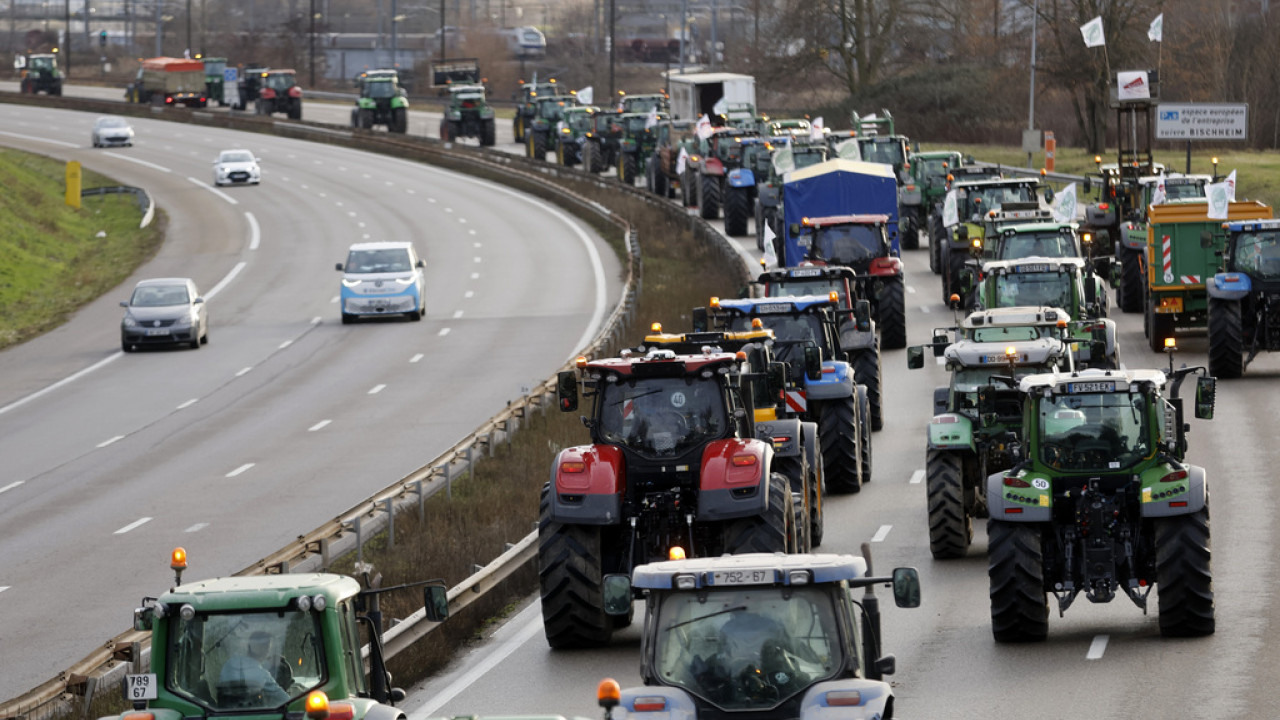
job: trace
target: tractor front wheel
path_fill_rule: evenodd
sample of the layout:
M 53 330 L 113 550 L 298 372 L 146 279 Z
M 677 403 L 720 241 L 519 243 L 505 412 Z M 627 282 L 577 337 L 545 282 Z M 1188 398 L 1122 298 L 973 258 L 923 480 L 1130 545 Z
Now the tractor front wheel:
M 964 458 L 956 452 L 944 450 L 929 449 L 926 454 L 926 487 L 930 550 L 935 559 L 952 559 L 964 557 L 972 541 L 973 531 L 972 517 L 966 512 L 963 482 Z
M 1122 311 L 1126 313 L 1134 313 L 1143 311 L 1143 278 L 1139 253 L 1135 251 L 1122 247 L 1119 252 L 1120 271 L 1119 278 L 1119 283 L 1116 289 L 1117 303 Z
M 860 480 L 862 484 L 870 483 L 872 479 L 872 463 L 871 412 L 867 389 L 865 385 L 856 385 L 855 390 L 857 398 L 857 403 L 859 434 L 859 448 Z
M 720 182 L 717 176 L 699 174 L 699 198 L 700 216 L 704 219 L 716 219 L 720 216 L 721 194 Z
M 1172 315 L 1164 313 L 1156 313 L 1154 309 L 1157 302 L 1155 298 L 1148 298 L 1146 306 L 1146 321 L 1144 328 L 1147 332 L 1147 337 L 1150 349 L 1154 352 L 1163 352 L 1165 339 L 1174 337 L 1175 327 Z
M 941 262 L 941 247 L 942 243 L 946 242 L 946 234 L 940 215 L 931 214 L 928 228 L 929 234 L 929 251 L 930 255 L 929 260 L 930 270 L 935 274 L 940 274 Z
M 606 644 L 610 639 L 614 623 L 604 611 L 601 587 L 603 574 L 600 526 L 572 525 L 553 522 L 550 518 L 550 487 L 543 487 L 539 524 L 538 565 L 539 583 L 544 629 L 549 645 L 554 648 L 594 647 Z
M 818 426 L 828 492 L 844 494 L 855 493 L 861 491 L 860 439 L 855 396 L 822 402 L 819 415 Z
M 1228 300 L 1210 297 L 1208 303 L 1209 374 L 1221 378 L 1228 379 L 1241 377 L 1243 371 L 1243 338 L 1240 302 L 1236 300 Z
M 879 340 L 877 346 L 859 351 L 852 359 L 852 363 L 856 382 L 865 386 L 869 403 L 870 421 L 870 427 L 872 431 L 880 431 L 883 427 L 883 416 L 881 386 L 881 358 L 879 350 Z
M 618 164 L 618 179 L 625 185 L 634 187 L 637 170 L 637 161 L 634 153 L 625 152 L 620 154 Z
M 909 212 L 901 214 L 900 243 L 902 250 L 914 250 L 919 248 L 919 228 L 914 213 Z
M 1043 581 L 1043 559 L 1042 540 L 1038 526 L 1028 523 L 1006 522 L 992 519 L 988 523 L 988 544 L 991 611 L 993 636 L 997 642 L 1018 642 L 1043 641 L 1048 634 L 1048 603 Z
M 876 320 L 881 332 L 883 347 L 887 349 L 900 349 L 906 346 L 905 284 L 902 275 L 887 279 L 881 290 L 878 299 Z
M 480 143 L 481 147 L 493 147 L 496 142 L 496 133 L 495 120 L 491 118 L 483 121 L 481 126 Z
M 743 188 L 727 187 L 725 191 L 724 202 L 724 225 L 725 233 L 733 238 L 747 235 L 747 221 L 750 210 L 747 191 Z
M 394 108 L 391 112 L 391 121 L 389 129 L 393 133 L 403 134 L 407 133 L 408 121 L 407 109 L 403 108 Z

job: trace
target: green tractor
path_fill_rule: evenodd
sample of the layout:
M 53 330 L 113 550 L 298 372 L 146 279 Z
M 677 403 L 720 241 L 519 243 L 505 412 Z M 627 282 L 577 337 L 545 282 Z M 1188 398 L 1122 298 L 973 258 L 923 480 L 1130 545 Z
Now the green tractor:
M 361 91 L 351 112 L 351 126 L 368 130 L 377 125 L 385 126 L 389 132 L 404 134 L 408 130 L 408 107 L 407 92 L 400 86 L 398 72 L 393 69 L 381 69 L 363 72 L 356 79 L 356 84 Z
M 42 92 L 52 96 L 60 96 L 62 92 L 63 77 L 57 66 L 57 54 L 40 54 L 18 55 L 14 65 L 20 72 L 20 91 L 24 94 L 36 94 Z
M 227 66 L 227 59 L 219 57 L 203 57 L 205 76 L 206 96 L 210 102 L 216 101 L 219 106 L 225 106 L 225 76 L 224 72 Z
M 1152 589 L 1157 589 L 1160 633 L 1165 636 L 1203 636 L 1215 632 L 1214 597 L 1211 566 L 1209 493 L 1206 469 L 1186 463 L 1188 429 L 1178 388 L 1189 374 L 1205 372 L 1203 366 L 1174 369 L 1171 355 L 1169 370 L 1089 370 L 1027 376 L 1018 383 L 1024 397 L 1021 459 L 1014 467 L 986 478 L 989 592 L 993 635 L 998 642 L 1043 641 L 1048 634 L 1049 596 L 1054 595 L 1060 615 L 1082 594 L 1093 604 L 1108 603 L 1122 593 L 1145 612 Z M 1195 386 L 1194 415 L 1201 419 L 1213 418 L 1215 378 L 1202 373 Z M 997 417 L 996 395 L 985 385 L 978 390 L 978 418 Z
M 547 151 L 555 149 L 558 142 L 557 129 L 564 117 L 564 109 L 578 105 L 576 95 L 550 95 L 537 97 L 534 103 L 535 111 L 525 127 L 524 134 L 527 157 L 541 161 L 545 160 Z
M 451 142 L 463 137 L 478 137 L 481 147 L 493 147 L 496 141 L 495 110 L 486 102 L 486 90 L 482 84 L 450 84 L 449 89 L 449 102 L 441 122 L 440 131 L 441 139 Z
M 514 141 L 518 143 L 526 142 L 527 131 L 537 111 L 538 105 L 537 100 L 541 97 L 557 95 L 559 90 L 556 80 L 552 77 L 549 81 L 525 83 L 522 79 L 515 98 L 516 108 L 513 120 L 513 129 Z
M 598 174 L 616 165 L 622 133 L 621 114 L 617 110 L 602 109 L 590 115 L 591 127 L 584 133 L 581 151 L 583 169 L 589 173 Z
M 364 588 L 352 577 L 327 573 L 236 576 L 181 584 L 181 569 L 186 567 L 186 552 L 177 548 L 171 564 L 178 576 L 173 588 L 157 597 L 145 597 L 134 613 L 134 630 L 151 633 L 150 672 L 126 675 L 123 687 L 130 710 L 101 720 L 148 717 L 154 720 L 197 720 L 229 715 L 283 718 L 349 718 L 353 720 L 391 720 L 404 714 L 394 706 L 407 697 L 403 689 L 391 687 L 384 656 L 380 594 L 420 587 L 427 619 L 441 623 L 448 615 L 448 598 L 441 580 L 384 588 Z M 369 638 L 367 659 L 362 661 L 362 634 Z
M 617 164 L 617 177 L 624 185 L 633 186 L 637 178 L 647 176 L 647 165 L 653 154 L 657 143 L 656 126 L 663 121 L 671 118 L 666 114 L 636 113 L 624 114 L 620 116 L 622 134 L 619 140 Z
M 562 121 L 558 129 L 556 148 L 557 164 L 567 167 L 572 167 L 583 163 L 583 151 L 587 135 L 593 128 L 592 115 L 601 109 L 594 106 L 575 106 L 565 108 Z
M 901 180 L 900 199 L 899 235 L 903 249 L 917 249 L 919 245 L 919 232 L 926 230 L 930 211 L 933 207 L 942 203 L 947 190 L 947 177 L 951 169 L 963 165 L 964 159 L 961 153 L 954 151 L 912 152 L 907 158 L 905 178 Z
M 659 113 L 670 113 L 670 98 L 664 93 L 660 93 L 629 95 L 622 93 L 618 104 L 620 112 L 624 114 L 635 113 L 650 113 L 655 111 Z

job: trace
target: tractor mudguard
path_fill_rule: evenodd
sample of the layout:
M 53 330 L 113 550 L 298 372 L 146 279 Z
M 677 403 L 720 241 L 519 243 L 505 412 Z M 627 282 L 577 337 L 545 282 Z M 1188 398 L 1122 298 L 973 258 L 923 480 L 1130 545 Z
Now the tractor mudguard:
M 1147 518 L 1168 517 L 1195 513 L 1204 508 L 1207 500 L 1207 482 L 1205 468 L 1187 464 L 1187 476 L 1184 480 L 1167 483 L 1159 482 L 1144 485 L 1141 490 L 1141 516 Z
M 651 709 L 641 712 L 636 709 L 636 701 L 643 697 L 645 706 L 651 706 L 657 702 L 657 698 L 661 698 L 665 706 L 661 713 L 657 713 L 664 720 L 697 720 L 697 711 L 692 698 L 687 692 L 675 687 L 660 685 L 649 685 L 636 688 L 623 689 L 620 695 L 620 707 L 624 709 L 627 717 L 641 717 L 652 714 Z
M 806 456 L 808 465 L 815 468 L 819 466 L 820 453 L 821 449 L 818 437 L 818 427 L 816 422 L 808 421 L 801 423 L 802 441 L 802 449 Z
M 922 193 L 918 186 L 912 185 L 901 187 L 899 194 L 899 204 L 903 206 L 912 207 L 922 205 Z
M 770 443 L 756 439 L 727 438 L 709 443 L 702 454 L 697 515 L 698 521 L 711 521 L 759 515 L 768 508 L 768 480 L 773 452 Z
M 970 449 L 976 451 L 973 439 L 973 426 L 971 418 L 955 413 L 942 413 L 932 418 L 927 429 L 927 448 L 932 449 Z M 945 391 L 947 388 L 938 388 Z
M 787 418 L 762 422 L 758 420 L 755 424 L 756 438 L 772 444 L 774 455 L 783 457 L 798 456 L 802 453 L 801 422 L 798 418 Z
M 1145 226 L 1142 226 L 1131 229 L 1126 229 L 1121 235 L 1119 243 L 1128 249 L 1140 252 L 1144 252 L 1147 244 L 1147 230 Z
M 366 98 L 358 98 L 356 102 L 359 109 L 363 109 L 372 110 L 375 108 L 375 103 L 372 99 Z
M 822 377 L 817 380 L 805 379 L 805 391 L 808 401 L 817 401 L 852 397 L 854 392 L 854 374 L 850 365 L 840 361 L 824 361 L 822 365 L 823 369 Z
M 563 523 L 608 525 L 621 521 L 621 500 L 626 487 L 625 466 L 622 451 L 617 447 L 605 445 L 567 447 L 561 451 L 552 467 L 551 480 L 554 491 L 550 508 L 551 520 Z
M 1010 470 L 989 475 L 987 479 L 986 495 L 990 518 L 1008 522 L 1049 522 L 1052 517 L 1052 496 L 1049 482 L 1043 478 L 1034 478 L 1022 484 L 1029 485 L 1025 488 L 1006 486 L 1004 481 L 1007 474 L 1011 478 L 1022 481 L 1026 475 L 1026 470 Z M 1034 484 L 1043 484 L 1043 488 L 1037 488 Z
M 725 176 L 725 169 L 723 163 L 717 157 L 711 157 L 704 160 L 701 170 L 703 174 L 717 176 Z
M 757 188 L 757 203 L 762 207 L 775 207 L 778 205 L 779 193 L 779 188 L 763 185 Z
M 1215 274 L 1207 284 L 1209 297 L 1224 300 L 1239 300 L 1251 294 L 1251 279 L 1247 274 L 1232 272 Z
M 364 716 L 364 720 L 396 720 L 403 715 L 403 711 L 393 706 L 375 702 L 368 707 L 367 713 Z
M 756 182 L 753 170 L 745 168 L 735 168 L 729 172 L 727 180 L 729 187 L 740 188 L 750 188 L 755 186 Z
M 841 351 L 848 353 L 864 350 L 874 350 L 876 341 L 875 325 L 872 321 L 870 329 L 863 331 L 858 330 L 856 322 L 850 321 L 841 326 L 839 332 L 839 345 Z
M 869 720 L 884 717 L 893 694 L 891 687 L 882 681 L 859 678 L 846 678 L 815 684 L 806 691 L 800 705 L 799 720 Z M 833 706 L 831 700 L 840 697 L 856 697 L 860 700 L 856 707 L 847 705 Z
M 406 97 L 397 96 L 390 99 L 390 107 L 393 109 L 408 109 L 408 101 Z
M 903 264 L 899 257 L 892 256 L 873 258 L 868 269 L 868 274 L 876 277 L 895 276 L 899 276 L 903 275 Z
M 1113 227 L 1116 223 L 1116 212 L 1114 203 L 1103 203 L 1101 204 L 1091 204 L 1086 206 L 1086 225 L 1097 227 Z

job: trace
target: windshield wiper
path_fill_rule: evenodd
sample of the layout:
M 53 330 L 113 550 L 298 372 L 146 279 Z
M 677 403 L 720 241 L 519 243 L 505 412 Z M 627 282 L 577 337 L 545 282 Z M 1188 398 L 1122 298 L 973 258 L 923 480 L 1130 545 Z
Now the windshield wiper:
M 736 606 L 727 608 L 701 616 L 684 621 L 668 626 L 664 631 L 670 631 L 683 626 L 728 613 L 747 610 L 747 606 Z

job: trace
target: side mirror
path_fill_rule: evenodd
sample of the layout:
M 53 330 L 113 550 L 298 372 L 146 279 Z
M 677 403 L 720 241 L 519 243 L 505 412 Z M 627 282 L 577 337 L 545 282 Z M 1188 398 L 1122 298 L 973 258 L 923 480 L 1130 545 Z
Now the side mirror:
M 134 614 L 133 627 L 135 631 L 150 631 L 153 627 L 155 615 L 154 608 L 150 606 L 135 609 Z
M 950 343 L 950 337 L 944 333 L 934 333 L 932 345 L 934 357 L 943 357 L 945 353 L 946 348 Z
M 788 376 L 787 374 L 788 366 L 785 362 L 768 362 L 766 373 L 768 389 L 772 392 L 781 390 L 786 387 Z
M 816 346 L 811 345 L 804 347 L 804 357 L 805 375 L 808 380 L 815 381 L 821 378 L 822 374 L 822 356 L 821 349 Z
M 448 616 L 448 607 L 447 588 L 442 585 L 426 585 L 424 589 L 424 606 L 427 619 L 433 622 L 443 622 Z
M 693 309 L 691 314 L 692 318 L 692 325 L 693 332 L 704 332 L 708 331 L 708 313 L 706 307 L 698 307 Z
M 1052 203 L 1055 197 L 1055 192 L 1052 187 L 1046 187 L 1043 194 L 1046 202 L 1048 203 Z
M 126 308 L 130 307 L 130 305 L 128 301 L 122 301 L 118 304 L 122 307 Z
M 909 369 L 921 369 L 924 365 L 924 353 L 923 346 L 911 346 L 907 348 L 907 365 Z
M 571 412 L 578 409 L 578 385 L 576 372 L 572 370 L 558 372 L 557 380 L 557 395 L 561 412 Z
M 338 271 L 343 271 L 344 267 L 343 263 L 336 263 L 335 268 Z
M 1213 419 L 1216 394 L 1216 378 L 1212 376 L 1202 376 L 1197 379 L 1195 399 L 1195 416 L 1199 419 Z
M 896 605 L 903 608 L 918 608 L 921 602 L 921 591 L 919 575 L 917 569 L 912 567 L 900 567 L 893 570 L 893 592 Z
M 854 312 L 855 321 L 858 330 L 862 332 L 870 331 L 871 327 L 871 313 L 870 302 L 866 299 L 855 301 Z
M 630 614 L 632 602 L 632 588 L 628 574 L 608 574 L 603 577 L 602 590 L 603 603 L 606 614 L 612 616 L 624 616 Z
M 1083 182 L 1083 192 L 1087 194 L 1092 191 L 1092 180 L 1090 177 L 1086 176 Z
M 993 420 L 996 412 L 996 390 L 994 386 L 990 385 L 979 386 L 977 393 L 978 397 L 978 409 L 981 425 L 985 427 Z
M 1213 245 L 1213 236 L 1211 231 L 1205 230 L 1200 234 L 1200 245 L 1202 249 L 1210 249 Z
M 967 225 L 960 225 L 955 232 L 955 236 L 958 241 L 967 241 L 969 238 L 969 231 Z
M 425 261 L 422 259 L 418 259 L 415 266 L 419 268 L 425 268 Z

